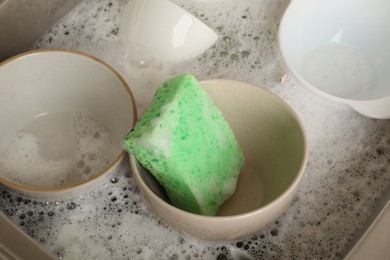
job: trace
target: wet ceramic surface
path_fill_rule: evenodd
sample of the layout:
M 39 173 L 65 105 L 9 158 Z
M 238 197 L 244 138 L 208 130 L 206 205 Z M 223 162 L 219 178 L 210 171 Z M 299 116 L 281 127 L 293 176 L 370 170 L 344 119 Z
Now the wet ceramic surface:
M 282 65 L 277 42 L 277 35 L 279 22 L 289 1 L 285 0 L 270 1 L 260 0 L 234 1 L 174 1 L 200 19 L 218 33 L 219 38 L 214 46 L 198 57 L 175 64 L 157 62 L 150 58 L 132 60 L 119 41 L 119 27 L 120 15 L 127 1 L 98 1 L 88 0 L 83 2 L 36 42 L 32 48 L 67 48 L 83 51 L 97 56 L 117 69 L 129 84 L 136 98 L 139 114 L 143 111 L 161 81 L 172 75 L 183 72 L 191 72 L 201 80 L 211 78 L 225 78 L 245 81 L 262 86 L 284 99 L 300 116 L 307 132 L 309 151 L 309 158 L 304 177 L 291 204 L 281 216 L 267 227 L 246 238 L 222 244 L 204 242 L 181 235 L 158 219 L 143 200 L 131 174 L 128 162 L 124 162 L 119 170 L 91 193 L 74 200 L 48 203 L 34 202 L 14 194 L 0 186 L 0 209 L 24 230 L 51 252 L 64 259 L 86 258 L 139 259 L 239 259 L 244 256 L 256 259 L 341 259 L 371 216 L 378 202 L 389 188 L 390 176 L 390 121 L 370 119 L 359 114 L 351 109 L 321 98 L 309 92 L 290 75 Z

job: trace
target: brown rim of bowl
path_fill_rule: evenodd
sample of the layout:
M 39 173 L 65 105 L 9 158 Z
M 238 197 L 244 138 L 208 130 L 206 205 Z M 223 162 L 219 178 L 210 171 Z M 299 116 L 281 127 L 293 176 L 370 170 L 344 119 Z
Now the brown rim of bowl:
M 29 51 L 16 55 L 5 60 L 0 63 L 0 68 L 4 65 L 17 59 L 33 54 L 37 53 L 41 53 L 60 52 L 73 54 L 82 56 L 95 61 L 99 63 L 105 67 L 115 75 L 120 81 L 127 92 L 129 96 L 133 109 L 133 121 L 131 125 L 133 127 L 137 119 L 137 109 L 135 99 L 133 94 L 129 86 L 122 76 L 111 66 L 105 62 L 98 58 L 89 54 L 79 51 L 57 48 L 55 49 L 42 49 Z M 74 185 L 57 188 L 37 188 L 13 182 L 0 176 L 0 183 L 4 184 L 16 190 L 33 193 L 43 193 L 64 192 L 69 191 L 87 184 L 92 183 L 98 179 L 106 175 L 116 167 L 127 154 L 123 149 L 110 164 L 106 169 L 101 172 L 88 180 Z
M 302 132 L 304 149 L 303 158 L 298 172 L 293 180 L 285 190 L 281 194 L 271 201 L 257 209 L 252 210 L 247 212 L 229 216 L 211 216 L 196 214 L 178 208 L 163 200 L 158 196 L 146 185 L 136 167 L 135 163 L 139 163 L 135 156 L 130 153 L 129 156 L 129 162 L 133 172 L 133 174 L 137 175 L 140 182 L 142 192 L 147 192 L 155 200 L 167 206 L 171 210 L 180 214 L 193 218 L 204 219 L 204 220 L 215 221 L 233 219 L 237 219 L 257 214 L 260 211 L 264 211 L 271 207 L 279 201 L 283 200 L 289 194 L 298 188 L 299 182 L 302 178 L 308 161 L 308 146 L 306 130 L 299 116 L 286 101 L 274 93 L 260 86 L 254 85 L 250 83 L 238 80 L 224 79 L 209 79 L 207 80 L 201 80 L 199 84 L 209 83 L 215 81 L 222 81 L 239 84 L 244 84 L 249 87 L 254 88 L 258 88 L 266 93 L 271 95 L 285 107 L 287 111 L 291 114 L 298 124 Z

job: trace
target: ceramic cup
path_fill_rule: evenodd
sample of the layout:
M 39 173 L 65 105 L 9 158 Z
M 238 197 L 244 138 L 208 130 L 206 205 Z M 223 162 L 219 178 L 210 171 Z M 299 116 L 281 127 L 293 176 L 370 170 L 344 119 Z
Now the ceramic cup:
M 14 190 L 36 199 L 48 201 L 68 199 L 90 191 L 104 179 L 121 161 L 126 156 L 121 146 L 121 141 L 136 120 L 136 109 L 132 92 L 123 78 L 111 67 L 99 59 L 79 52 L 60 50 L 40 50 L 18 55 L 0 64 L 0 119 L 2 126 L 0 130 L 0 182 Z
M 386 0 L 363 0 L 359 1 L 349 0 L 342 1 L 334 0 L 292 0 L 285 12 L 280 24 L 279 39 L 281 54 L 289 70 L 303 85 L 322 96 L 348 105 L 358 112 L 368 117 L 383 119 L 390 118 L 390 82 L 387 74 L 390 67 L 390 17 L 387 13 L 390 8 L 390 2 Z
M 307 160 L 307 149 L 305 133 L 302 125 L 297 115 L 287 104 L 274 94 L 260 87 L 243 82 L 231 80 L 218 79 L 202 81 L 201 84 L 221 111 L 231 127 L 245 156 L 245 163 L 240 173 L 236 190 L 232 197 L 223 204 L 216 216 L 206 216 L 190 213 L 177 208 L 169 204 L 162 189 L 148 171 L 140 165 L 134 156 L 130 154 L 130 161 L 134 177 L 143 193 L 158 216 L 184 235 L 191 236 L 208 241 L 224 241 L 239 238 L 253 233 L 264 227 L 280 215 L 288 206 L 301 180 Z

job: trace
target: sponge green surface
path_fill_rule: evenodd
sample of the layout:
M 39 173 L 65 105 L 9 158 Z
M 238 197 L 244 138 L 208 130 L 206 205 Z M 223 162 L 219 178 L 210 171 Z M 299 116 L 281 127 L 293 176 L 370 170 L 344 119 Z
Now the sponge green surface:
M 215 215 L 223 202 L 233 194 L 239 173 L 244 161 L 244 157 L 237 141 L 231 129 L 219 110 L 195 78 L 189 74 L 184 74 L 169 79 L 163 83 L 157 91 L 150 105 L 126 137 L 123 143 L 124 148 L 133 154 L 143 166 L 151 172 L 165 189 L 172 205 L 187 211 L 204 215 Z

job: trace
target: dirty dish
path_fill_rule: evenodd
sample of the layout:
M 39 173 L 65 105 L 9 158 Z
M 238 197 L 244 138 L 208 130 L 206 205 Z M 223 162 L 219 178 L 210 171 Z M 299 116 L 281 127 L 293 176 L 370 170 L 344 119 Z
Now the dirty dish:
M 282 56 L 287 67 L 299 82 L 314 92 L 328 99 L 348 105 L 358 112 L 368 117 L 383 119 L 390 119 L 390 95 L 389 80 L 387 76 L 390 65 L 390 17 L 386 14 L 390 7 L 390 2 L 385 0 L 363 0 L 358 2 L 351 0 L 341 1 L 333 0 L 325 1 L 293 0 L 286 10 L 281 21 L 279 33 L 279 42 Z
M 133 95 L 125 80 L 111 67 L 95 57 L 80 52 L 61 50 L 40 50 L 26 53 L 9 59 L 0 64 L 0 119 L 2 126 L 0 130 L 0 182 L 12 189 L 30 197 L 47 201 L 68 199 L 90 191 L 103 180 L 118 165 L 125 155 L 121 147 L 121 141 L 136 119 L 136 109 Z
M 282 213 L 288 206 L 297 189 L 303 174 L 307 160 L 307 147 L 305 133 L 303 126 L 297 115 L 287 104 L 274 94 L 260 87 L 239 81 L 221 79 L 201 81 L 201 84 L 229 123 L 240 145 L 245 157 L 245 163 L 239 176 L 236 190 L 231 198 L 223 204 L 216 216 L 208 216 L 191 213 L 177 208 L 169 204 L 164 191 L 148 171 L 140 165 L 135 157 L 130 154 L 130 162 L 134 177 L 146 199 L 159 217 L 183 234 L 205 240 L 214 241 L 223 241 L 235 239 L 251 234 L 265 227 Z
M 120 38 L 130 53 L 128 55 L 129 57 L 140 61 L 154 58 L 165 61 L 179 61 L 183 59 L 191 58 L 202 53 L 214 44 L 218 37 L 214 31 L 204 23 L 190 13 L 179 6 L 167 0 L 131 0 L 126 6 L 121 17 L 120 28 Z

